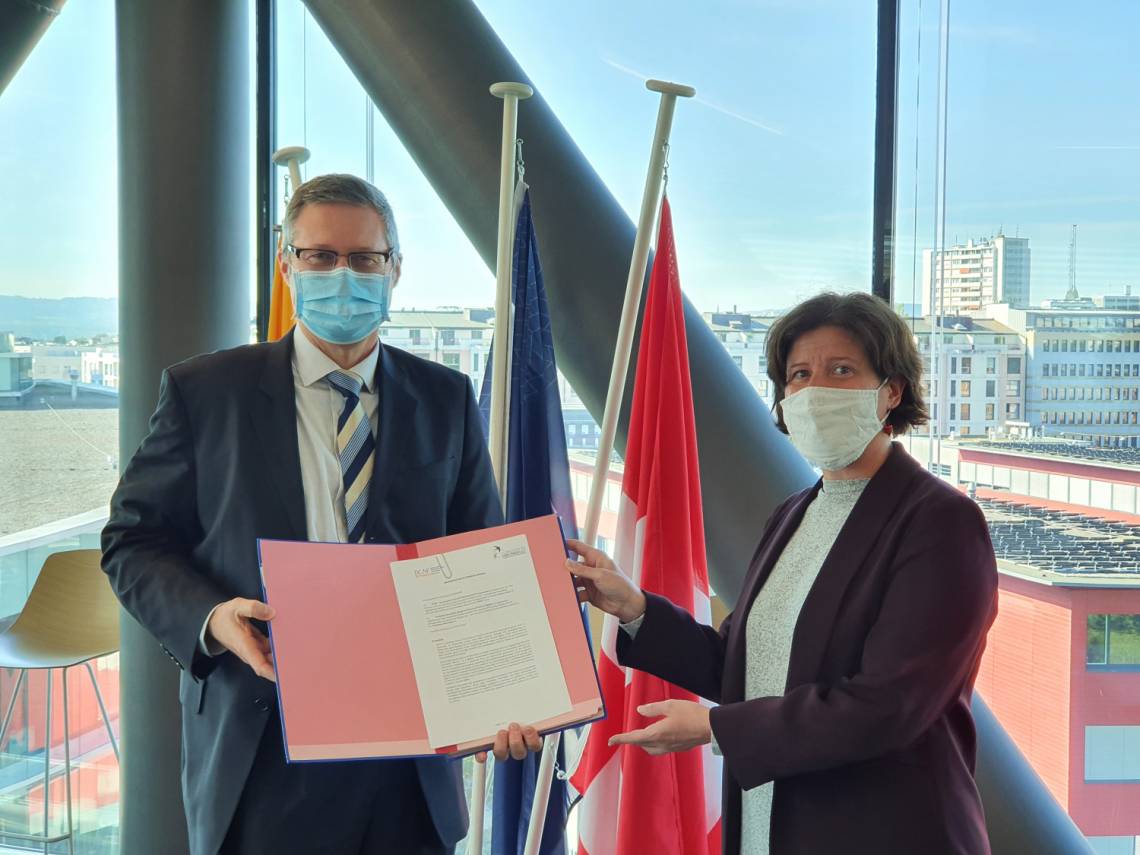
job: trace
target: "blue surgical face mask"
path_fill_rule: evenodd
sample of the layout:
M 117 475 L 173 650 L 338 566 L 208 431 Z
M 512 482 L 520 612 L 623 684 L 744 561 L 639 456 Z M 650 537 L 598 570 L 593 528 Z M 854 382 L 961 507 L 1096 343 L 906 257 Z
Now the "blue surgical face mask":
M 338 267 L 330 271 L 294 271 L 292 278 L 296 316 L 319 338 L 335 344 L 350 344 L 364 339 L 389 318 L 389 305 L 392 283 L 391 274 L 358 273 L 347 267 Z

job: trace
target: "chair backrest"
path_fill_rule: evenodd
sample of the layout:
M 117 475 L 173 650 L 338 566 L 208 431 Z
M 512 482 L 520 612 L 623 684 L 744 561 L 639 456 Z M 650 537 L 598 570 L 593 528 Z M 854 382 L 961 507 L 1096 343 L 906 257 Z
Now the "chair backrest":
M 120 606 L 107 577 L 100 567 L 101 552 L 95 548 L 54 553 L 47 558 L 20 614 L 10 630 L 25 637 L 34 637 L 42 644 L 70 651 L 81 651 L 93 655 L 103 655 L 119 649 Z

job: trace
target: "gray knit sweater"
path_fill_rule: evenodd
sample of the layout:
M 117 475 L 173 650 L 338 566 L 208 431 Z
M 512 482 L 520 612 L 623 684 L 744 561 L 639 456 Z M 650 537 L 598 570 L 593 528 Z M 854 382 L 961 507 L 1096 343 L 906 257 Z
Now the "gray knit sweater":
M 808 507 L 800 525 L 788 543 L 768 578 L 756 597 L 747 615 L 745 699 L 784 695 L 793 635 L 802 606 L 822 566 L 849 514 L 868 483 L 867 479 L 824 482 L 822 489 Z M 744 792 L 742 800 L 742 855 L 768 855 L 769 835 L 773 785 L 769 783 Z

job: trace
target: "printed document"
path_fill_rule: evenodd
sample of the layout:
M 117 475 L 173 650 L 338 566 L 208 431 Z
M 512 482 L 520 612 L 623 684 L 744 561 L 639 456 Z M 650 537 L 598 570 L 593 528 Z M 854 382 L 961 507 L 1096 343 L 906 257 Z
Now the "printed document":
M 434 748 L 456 745 L 503 729 L 512 721 L 531 723 L 566 714 L 572 707 L 527 537 L 522 534 L 425 557 L 392 562 L 390 568 L 409 644 L 416 682 L 420 693 L 429 743 Z

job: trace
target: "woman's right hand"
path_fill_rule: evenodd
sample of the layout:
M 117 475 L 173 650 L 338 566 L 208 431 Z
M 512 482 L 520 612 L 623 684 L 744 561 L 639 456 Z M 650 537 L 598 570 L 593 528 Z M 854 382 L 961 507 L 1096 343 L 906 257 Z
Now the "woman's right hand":
M 580 561 L 567 560 L 567 568 L 575 578 L 575 584 L 579 591 L 579 602 L 589 602 L 597 608 L 616 617 L 623 623 L 627 623 L 643 615 L 646 609 L 646 598 L 642 592 L 615 564 L 605 553 L 576 540 L 568 539 L 567 546 L 580 557 Z

